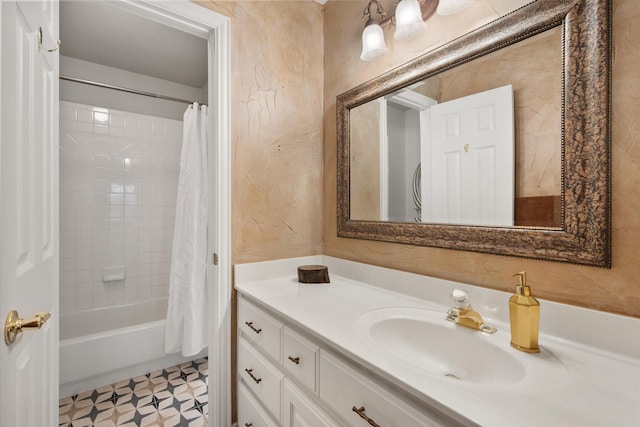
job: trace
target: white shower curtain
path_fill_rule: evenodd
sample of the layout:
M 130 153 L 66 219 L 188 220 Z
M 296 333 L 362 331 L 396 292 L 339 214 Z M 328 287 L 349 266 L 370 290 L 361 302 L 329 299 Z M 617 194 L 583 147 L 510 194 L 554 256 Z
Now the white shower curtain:
M 207 158 L 207 107 L 194 103 L 184 112 L 183 133 L 177 201 L 170 273 L 169 296 L 165 335 L 165 353 L 173 353 L 181 351 L 184 356 L 195 355 L 208 345 L 208 297 L 206 275 L 207 249 L 208 183 Z

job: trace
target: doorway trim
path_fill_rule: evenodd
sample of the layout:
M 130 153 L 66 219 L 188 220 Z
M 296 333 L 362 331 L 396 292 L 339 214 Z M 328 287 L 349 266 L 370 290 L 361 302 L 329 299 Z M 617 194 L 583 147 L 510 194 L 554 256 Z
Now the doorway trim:
M 208 100 L 210 116 L 207 130 L 210 137 L 208 154 L 210 197 L 209 214 L 207 278 L 208 282 L 209 334 L 208 361 L 209 379 L 209 425 L 215 427 L 231 427 L 231 341 L 231 192 L 230 121 L 229 109 L 230 101 L 229 81 L 230 73 L 230 18 L 187 0 L 158 1 L 154 0 L 120 0 L 119 5 L 132 13 L 208 40 Z M 217 254 L 218 264 L 214 266 L 214 254 Z

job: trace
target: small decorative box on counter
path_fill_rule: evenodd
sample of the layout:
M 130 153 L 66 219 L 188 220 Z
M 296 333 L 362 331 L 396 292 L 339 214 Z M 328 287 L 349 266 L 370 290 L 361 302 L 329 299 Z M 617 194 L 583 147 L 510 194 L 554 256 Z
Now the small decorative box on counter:
M 328 267 L 323 265 L 303 265 L 298 267 L 298 281 L 301 283 L 330 283 L 329 275 L 328 271 Z

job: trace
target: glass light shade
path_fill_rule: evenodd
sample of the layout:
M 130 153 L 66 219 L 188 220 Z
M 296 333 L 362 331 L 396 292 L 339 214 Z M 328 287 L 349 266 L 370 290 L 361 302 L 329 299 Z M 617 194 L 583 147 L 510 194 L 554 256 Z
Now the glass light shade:
M 418 0 L 401 0 L 397 6 L 395 14 L 396 26 L 396 30 L 394 36 L 395 40 L 404 40 L 414 37 L 426 27 L 426 23 L 422 20 L 422 14 Z
M 436 12 L 440 15 L 446 16 L 455 14 L 459 12 L 471 4 L 472 0 L 440 0 Z
M 362 41 L 363 47 L 360 59 L 364 61 L 371 61 L 385 54 L 388 50 L 385 43 L 382 28 L 376 24 L 368 24 L 365 28 L 362 35 Z

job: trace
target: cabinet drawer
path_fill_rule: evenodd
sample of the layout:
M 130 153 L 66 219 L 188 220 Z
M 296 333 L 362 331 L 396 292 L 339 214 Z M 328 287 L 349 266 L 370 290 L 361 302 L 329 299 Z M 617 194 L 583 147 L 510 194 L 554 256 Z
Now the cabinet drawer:
M 242 335 L 263 351 L 274 360 L 279 363 L 281 360 L 281 334 L 283 325 L 260 309 L 242 298 L 238 298 L 238 328 Z
M 348 425 L 354 427 L 368 427 L 376 424 L 370 424 L 365 417 L 367 417 L 380 426 L 387 427 L 418 427 L 447 425 L 446 421 L 437 416 L 433 419 L 418 411 L 368 379 L 340 360 L 324 351 L 320 351 L 320 369 L 319 384 L 320 398 Z M 355 411 L 360 410 L 362 416 Z
M 278 427 L 277 425 L 269 416 L 242 383 L 238 383 L 238 399 L 237 403 L 238 411 L 238 427 Z
M 340 427 L 335 421 L 309 397 L 300 389 L 294 385 L 290 379 L 284 378 L 283 417 L 283 427 Z
M 316 392 L 316 368 L 319 349 L 316 345 L 294 332 L 289 327 L 284 327 L 284 339 L 283 364 L 284 370 L 312 392 Z
M 269 411 L 276 421 L 280 422 L 280 416 L 283 374 L 244 339 L 239 338 L 238 343 L 238 374 L 241 382 L 245 384 L 247 388 L 251 390 L 264 407 Z

